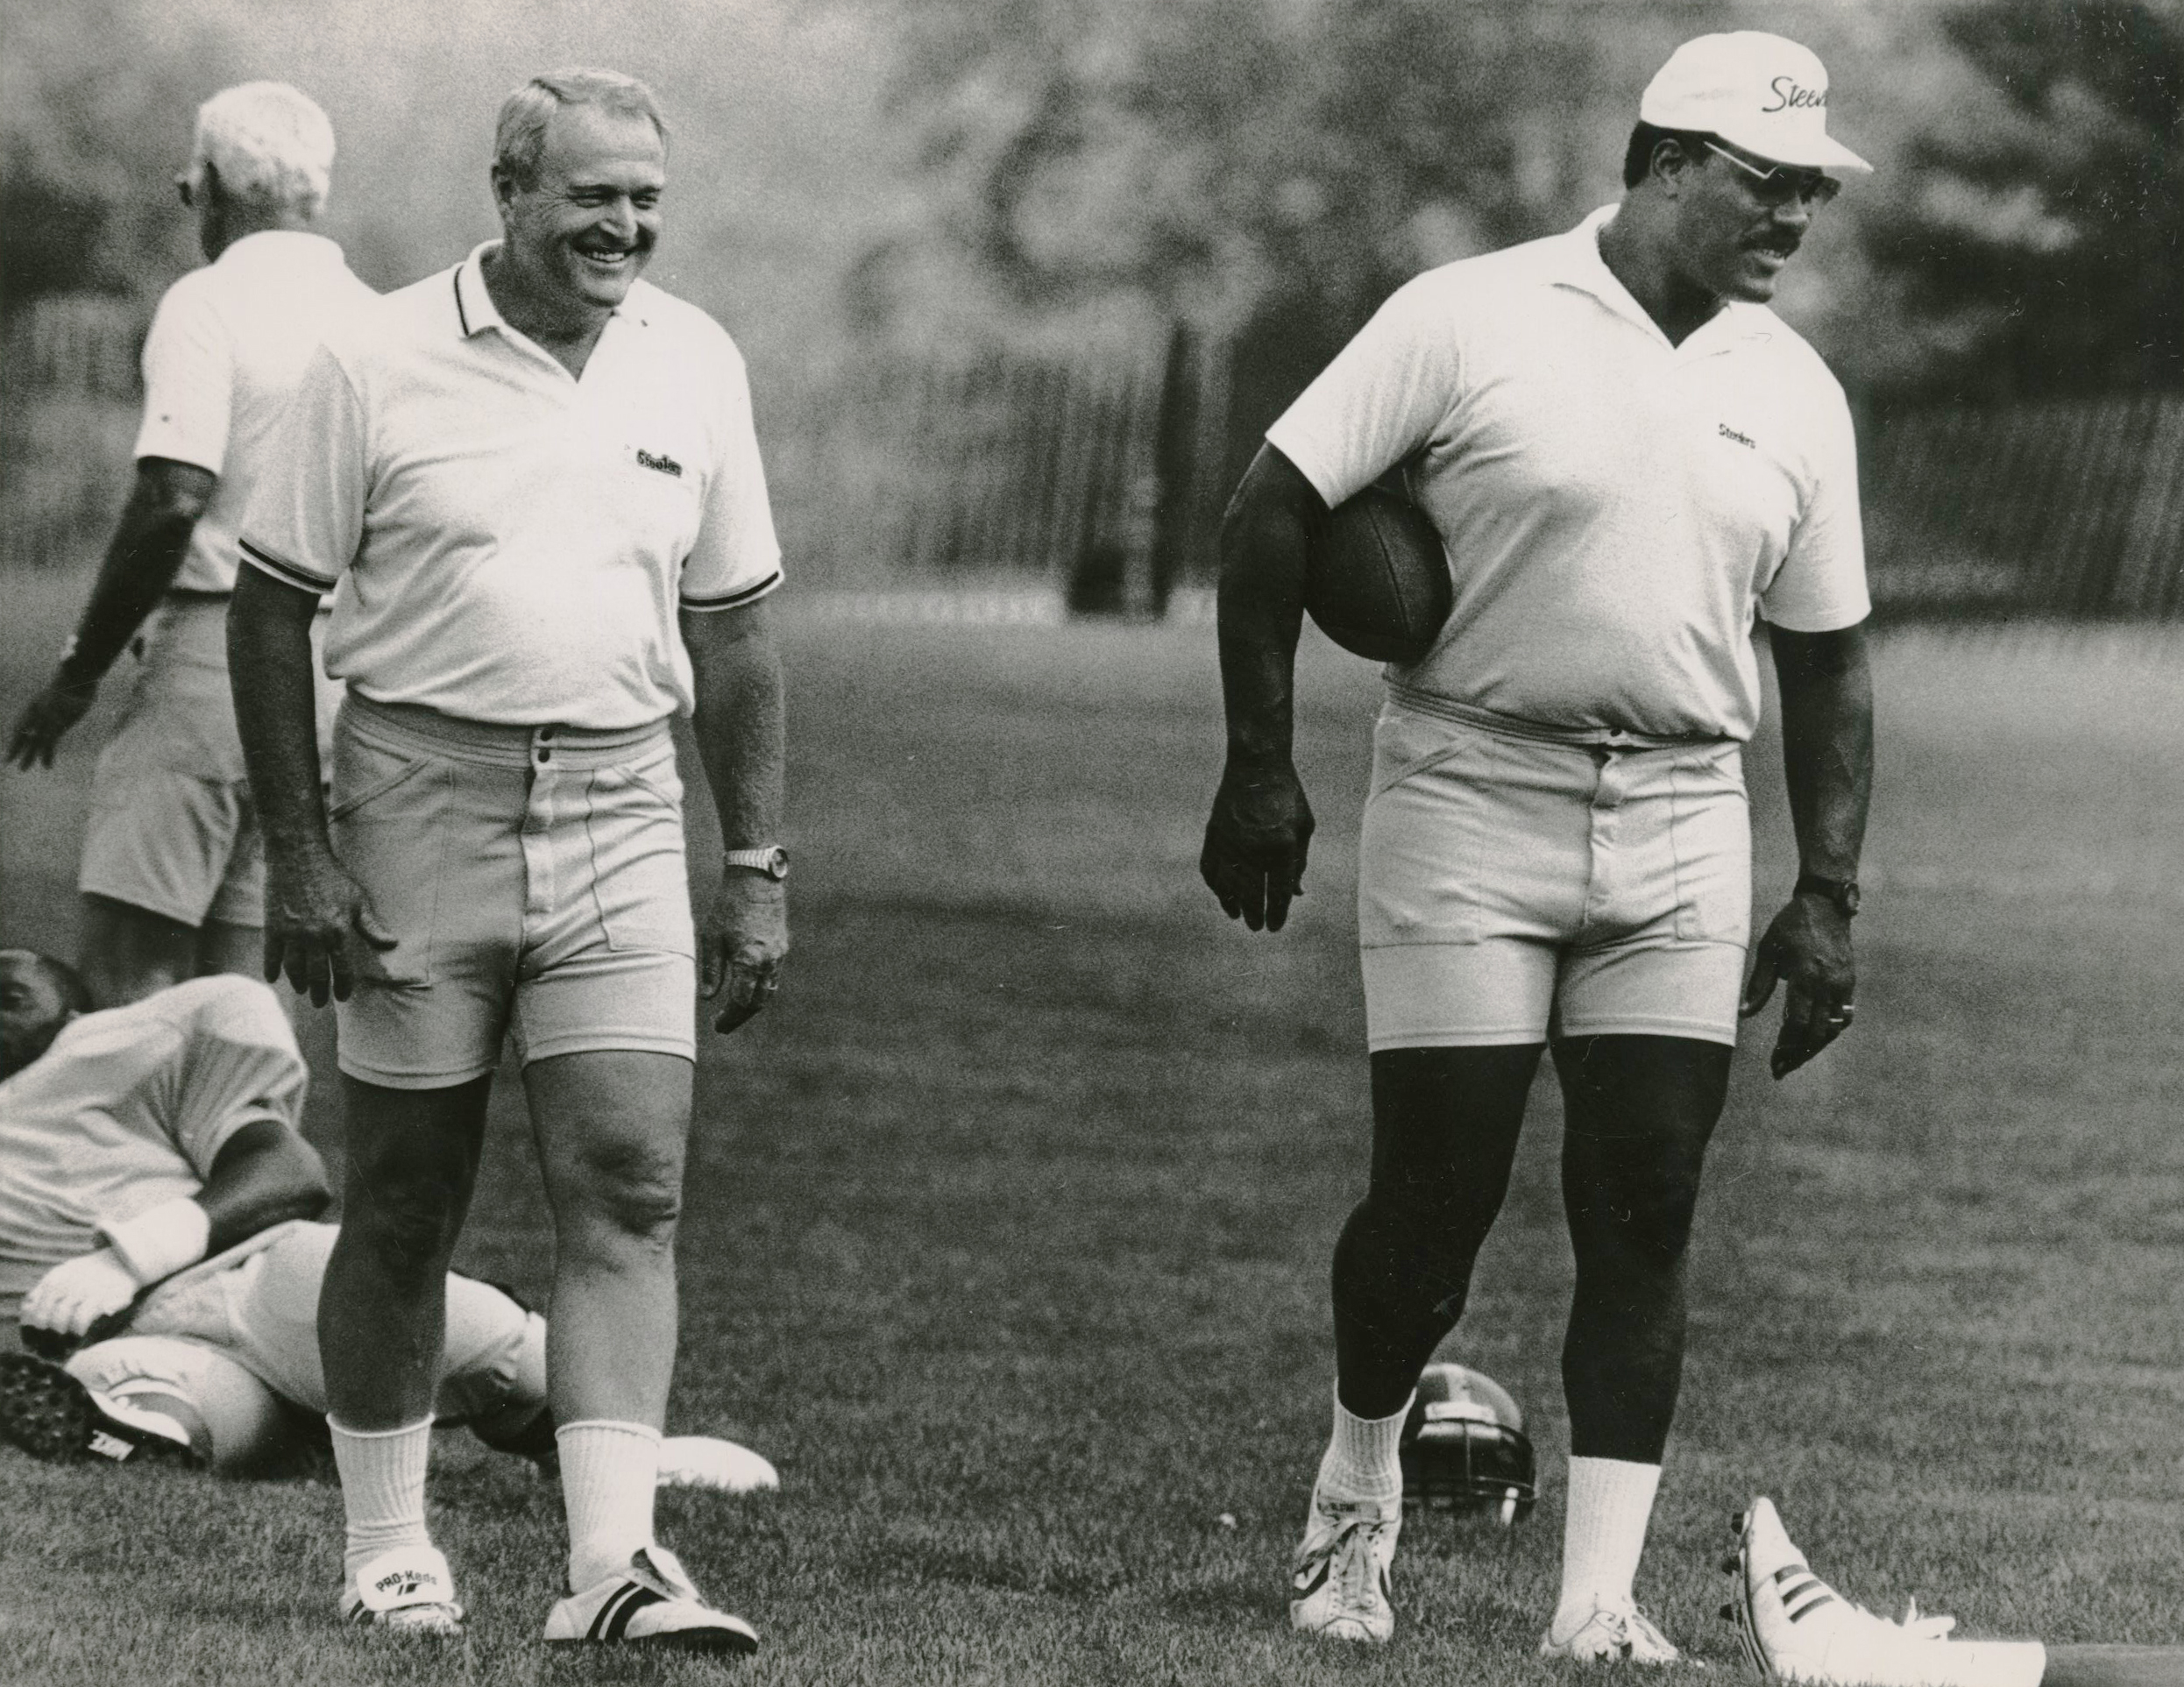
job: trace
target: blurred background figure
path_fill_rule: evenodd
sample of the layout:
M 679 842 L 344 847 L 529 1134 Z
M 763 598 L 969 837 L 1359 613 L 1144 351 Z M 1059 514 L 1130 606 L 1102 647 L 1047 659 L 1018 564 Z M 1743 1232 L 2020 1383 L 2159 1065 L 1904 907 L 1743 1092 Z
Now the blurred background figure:
M 348 269 L 338 245 L 316 230 L 328 193 L 336 141 L 325 114 L 306 96 L 282 82 L 255 82 L 226 89 L 201 106 L 188 166 L 175 181 L 209 266 L 183 276 L 164 295 L 143 351 L 145 401 L 131 494 L 83 611 L 51 677 L 19 715 L 6 752 L 18 767 L 51 766 L 59 741 L 92 706 L 101 679 L 127 647 L 138 664 L 125 712 L 99 764 L 80 864 L 81 969 L 98 1007 L 117 1006 L 199 975 L 257 969 L 262 916 L 263 854 L 226 681 L 225 613 L 237 569 L 236 534 L 265 452 L 308 357 L 328 322 L 373 294 Z M 320 698 L 320 720 L 330 721 L 331 698 Z

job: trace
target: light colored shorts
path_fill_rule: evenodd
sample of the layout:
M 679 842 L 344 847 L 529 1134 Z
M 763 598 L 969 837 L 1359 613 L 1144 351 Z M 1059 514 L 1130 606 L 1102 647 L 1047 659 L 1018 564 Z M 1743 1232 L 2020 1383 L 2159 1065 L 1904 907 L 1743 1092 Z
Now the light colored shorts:
M 1360 848 L 1358 920 L 1370 1048 L 1501 1046 L 1602 1034 L 1648 1034 L 1734 1044 L 1750 915 L 1749 826 L 1737 743 L 1637 745 L 1620 734 L 1592 743 L 1553 738 L 1512 723 L 1461 719 L 1391 699 L 1379 716 Z
M 292 1429 L 291 1411 L 323 1418 L 328 1407 L 316 1335 L 316 1308 L 336 1227 L 296 1220 L 171 1279 L 150 1296 L 126 1334 L 82 1349 L 67 1362 L 68 1370 L 89 1386 L 124 1396 L 147 1390 L 174 1395 L 193 1406 L 212 1437 L 214 1464 L 220 1469 L 245 1469 L 273 1455 Z M 434 1410 L 443 1420 L 469 1420 L 518 1402 L 544 1403 L 544 1320 L 488 1284 L 451 1273 L 447 1283 L 445 1345 Z
M 681 786 L 665 722 L 620 733 L 493 726 L 455 719 L 421 706 L 384 705 L 351 694 L 336 722 L 330 827 L 334 853 L 365 890 L 375 916 L 400 940 L 391 951 L 362 960 L 351 999 L 337 1005 L 339 1067 L 351 1076 L 390 1088 L 436 1088 L 464 1083 L 495 1068 L 506 1034 L 523 1063 L 572 1053 L 623 1049 L 695 1059 L 696 948 L 685 864 Z
M 169 594 L 132 646 L 138 672 L 120 722 L 97 762 L 79 875 L 80 891 L 151 911 L 195 928 L 210 922 L 254 927 L 262 922 L 264 854 L 235 722 L 225 650 L 226 597 Z M 318 704 L 323 755 L 342 689 L 319 668 Z M 324 620 L 321 616 L 314 627 L 315 656 Z

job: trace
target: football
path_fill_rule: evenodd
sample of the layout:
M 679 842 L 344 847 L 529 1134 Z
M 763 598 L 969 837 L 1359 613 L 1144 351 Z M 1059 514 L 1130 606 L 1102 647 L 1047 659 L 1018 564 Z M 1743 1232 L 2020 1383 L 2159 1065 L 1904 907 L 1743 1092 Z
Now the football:
M 1304 604 L 1314 621 L 1334 642 L 1353 654 L 1376 661 L 1405 663 L 1417 661 L 1430 648 L 1453 606 L 1452 583 L 1440 537 L 1422 509 L 1384 486 L 1373 485 L 1335 507 L 1308 544 Z

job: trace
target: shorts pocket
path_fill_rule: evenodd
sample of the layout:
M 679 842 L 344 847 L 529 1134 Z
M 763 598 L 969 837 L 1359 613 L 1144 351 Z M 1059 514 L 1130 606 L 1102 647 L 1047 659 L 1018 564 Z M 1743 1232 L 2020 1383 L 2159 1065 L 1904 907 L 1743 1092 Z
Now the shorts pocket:
M 394 948 L 381 953 L 359 943 L 354 956 L 358 978 L 394 986 L 429 984 L 442 867 L 444 769 L 422 753 L 391 747 L 344 727 L 335 732 L 328 828 L 335 856 L 363 890 L 374 918 L 398 939 Z
M 695 955 L 696 946 L 690 901 L 680 783 L 670 745 L 659 754 L 634 764 L 596 769 L 588 776 L 585 822 L 592 858 L 592 889 L 602 932 L 610 950 Z
M 1484 787 L 1493 752 L 1490 741 L 1475 734 L 1438 743 L 1429 754 L 1402 755 L 1409 744 L 1391 745 L 1384 734 L 1376 743 L 1375 789 L 1366 803 L 1361 832 L 1358 874 L 1358 925 L 1361 947 L 1426 943 L 1472 944 L 1481 939 L 1486 819 Z M 1393 749 L 1400 758 L 1391 776 L 1383 780 L 1383 754 Z
M 1745 946 L 1749 941 L 1751 878 L 1748 806 L 1738 755 L 1734 748 L 1679 764 L 1672 770 L 1670 833 L 1676 882 L 1675 937 L 1680 941 L 1729 943 Z

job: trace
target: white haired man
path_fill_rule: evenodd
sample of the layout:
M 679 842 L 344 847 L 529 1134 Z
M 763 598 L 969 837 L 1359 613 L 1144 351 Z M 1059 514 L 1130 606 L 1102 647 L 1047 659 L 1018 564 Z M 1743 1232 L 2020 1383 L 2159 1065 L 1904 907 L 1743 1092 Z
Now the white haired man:
M 1738 1021 L 1789 983 L 1772 1067 L 1777 1079 L 1821 1052 L 1852 1019 L 1854 882 L 1870 790 L 1872 722 L 1854 449 L 1847 403 L 1823 362 L 1764 302 L 1844 172 L 1868 167 L 1826 133 L 1827 75 L 1813 53 L 1776 35 L 1739 32 L 1687 41 L 1648 86 L 1626 153 L 1624 198 L 1564 234 L 1429 272 L 1399 290 L 1270 431 L 1225 521 L 1218 620 L 1230 745 L 1201 865 L 1230 915 L 1278 930 L 1301 882 L 1313 820 L 1291 758 L 1291 696 L 1307 536 L 1329 509 L 1397 466 L 1443 540 L 1456 586 L 1452 614 L 1422 660 L 1389 670 L 1361 837 L 1358 903 L 1375 1128 L 1369 1184 L 1334 1251 L 1335 1419 L 1292 1573 L 1294 1625 L 1332 1639 L 1382 1643 L 1393 1631 L 1387 1575 L 1400 1524 L 1398 1441 L 1420 1369 L 1463 1312 L 1475 1258 L 1499 1212 L 1539 1059 L 1551 1046 L 1566 1109 L 1561 1178 L 1577 1274 L 1562 1367 L 1572 1437 L 1561 1594 L 1542 1647 L 1551 1656 L 1674 1662 L 1677 1649 L 1636 1607 L 1633 1592 L 1680 1381 L 1685 1329 L 1684 1262 L 1706 1145 L 1723 1106 Z M 1789 802 L 1804 871 L 1739 989 L 1750 930 L 1749 837 L 1741 757 L 1762 703 L 1750 631 L 1768 620 L 1781 696 Z
M 82 906 L 82 970 L 99 1006 L 117 1006 L 195 975 L 253 971 L 260 942 L 264 860 L 225 675 L 224 617 L 237 569 L 236 542 L 244 511 L 305 361 L 328 324 L 375 295 L 347 269 L 339 246 L 316 230 L 327 197 L 336 143 L 325 114 L 301 91 L 280 82 L 256 82 L 225 89 L 200 107 L 189 164 L 177 181 L 209 264 L 176 281 L 159 305 L 142 354 L 145 398 L 132 490 L 88 601 L 52 677 L 20 715 L 6 752 L 18 766 L 51 765 L 60 740 L 92 705 L 101 677 L 137 636 L 137 679 L 120 725 L 99 762 L 78 878 Z
M 80 976 L 51 956 L 0 949 L 0 1315 L 36 1352 L 0 1350 L 0 1437 L 49 1461 L 181 1462 L 237 1476 L 291 1469 L 323 1446 L 325 1400 L 315 1315 L 334 1227 L 312 1221 L 330 1201 L 322 1163 L 297 1130 L 308 1074 L 277 998 L 262 982 L 228 975 L 189 981 L 118 1009 L 95 1012 Z M 490 1444 L 552 1467 L 556 1450 L 545 1391 L 546 1324 L 498 1287 L 450 1272 L 446 1325 L 433 1407 L 439 1421 L 464 1422 Z M 734 1442 L 691 1435 L 665 1442 L 661 1482 L 743 1492 L 777 1485 L 769 1464 Z
M 453 268 L 393 294 L 323 346 L 303 379 L 281 457 L 247 517 L 230 641 L 239 724 L 268 841 L 267 964 L 318 1000 L 337 999 L 349 1181 L 319 1313 L 330 1423 L 349 1520 L 344 1605 L 388 1627 L 451 1634 L 460 1617 L 422 1510 L 443 1274 L 467 1209 L 503 1033 L 512 1033 L 557 1233 L 550 1374 L 570 1534 L 569 1593 L 548 1616 L 547 1640 L 732 1652 L 756 1647 L 751 1626 L 707 1605 L 653 1535 L 653 1471 L 676 1350 L 675 1235 L 691 1104 L 698 970 L 728 1031 L 769 1001 L 786 947 L 781 678 L 762 600 L 782 578 L 741 354 L 711 317 L 639 280 L 660 236 L 666 131 L 649 89 L 620 74 L 581 69 L 533 79 L 501 107 L 491 181 L 504 232 Z M 693 927 L 670 715 L 689 714 L 728 850 L 699 933 Z M 330 809 L 321 798 L 307 632 L 320 595 L 332 592 L 327 664 L 349 687 L 335 729 Z M 408 1590 L 396 1604 L 370 1603 L 382 1584 Z

